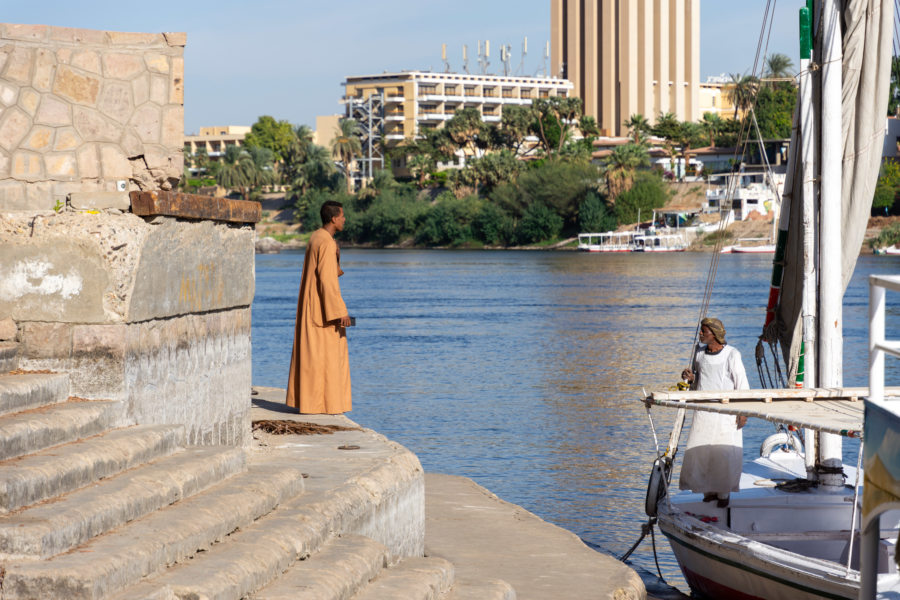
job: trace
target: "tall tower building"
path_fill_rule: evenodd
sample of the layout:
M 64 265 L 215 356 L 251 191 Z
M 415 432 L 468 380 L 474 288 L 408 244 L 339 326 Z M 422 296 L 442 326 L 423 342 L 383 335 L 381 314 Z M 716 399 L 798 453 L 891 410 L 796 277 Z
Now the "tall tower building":
M 551 74 L 570 80 L 574 85 L 573 94 L 583 99 L 585 115 L 594 116 L 603 134 L 617 136 L 628 133 L 622 123 L 635 114 L 641 114 L 653 124 L 659 114 L 672 112 L 679 120 L 696 121 L 699 117 L 699 22 L 700 0 L 551 0 Z

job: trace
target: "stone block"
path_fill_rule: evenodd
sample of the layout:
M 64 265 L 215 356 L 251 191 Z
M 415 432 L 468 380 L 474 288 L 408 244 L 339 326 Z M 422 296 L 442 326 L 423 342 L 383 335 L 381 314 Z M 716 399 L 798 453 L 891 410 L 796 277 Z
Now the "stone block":
M 10 176 L 14 179 L 29 181 L 36 181 L 42 179 L 44 175 L 43 162 L 40 154 L 21 150 L 12 153 L 12 162 Z
M 42 124 L 54 126 L 63 126 L 72 124 L 72 118 L 69 105 L 61 100 L 51 95 L 44 95 L 41 100 L 37 113 L 35 117 L 35 122 Z
M 134 108 L 132 98 L 132 87 L 130 83 L 109 81 L 104 84 L 98 103 L 98 109 L 105 115 L 112 118 L 120 123 L 127 122 L 132 113 Z
M 55 180 L 70 180 L 78 175 L 76 156 L 74 152 L 60 152 L 56 153 L 49 153 L 44 157 L 45 169 L 48 178 Z
M 51 41 L 58 41 L 81 45 L 106 45 L 108 41 L 107 32 L 103 31 L 77 28 L 57 27 L 49 27 L 49 37 Z
M 130 210 L 130 200 L 128 192 L 75 192 L 70 195 L 69 202 L 72 207 L 78 210 L 104 209 L 113 208 L 125 211 Z
M 86 355 L 97 358 L 102 357 L 121 359 L 125 357 L 126 324 L 94 324 L 92 325 L 73 325 L 72 330 L 72 352 L 76 355 Z
M 71 61 L 73 53 L 73 48 L 61 48 L 56 51 L 56 57 L 58 62 L 64 64 L 71 64 Z
M 100 58 L 99 54 L 92 50 L 79 50 L 73 53 L 70 64 L 75 67 L 85 71 L 99 75 L 102 73 Z
M 120 143 L 121 147 L 129 158 L 138 156 L 142 154 L 147 155 L 147 149 L 132 130 L 127 130 L 123 136 Z
M 17 324 L 11 318 L 7 317 L 0 321 L 0 341 L 8 341 L 15 340 L 18 332 Z
M 0 150 L 0 179 L 4 179 L 8 178 L 10 171 L 10 167 L 11 161 L 9 155 L 4 152 L 5 151 Z
M 184 105 L 184 61 L 183 57 L 174 57 L 172 60 L 172 67 L 170 75 L 169 103 Z
M 135 106 L 139 106 L 150 100 L 150 76 L 148 73 L 144 73 L 132 80 L 133 101 Z
M 57 129 L 55 141 L 53 148 L 56 151 L 73 150 L 81 144 L 81 139 L 73 128 L 70 127 L 66 128 Z
M 253 297 L 253 267 L 254 253 L 252 232 L 209 222 L 187 223 L 171 221 L 152 229 L 145 241 L 134 277 L 135 284 L 129 300 L 127 320 L 131 322 L 237 307 L 249 306 Z
M 77 162 L 79 173 L 82 178 L 99 178 L 101 174 L 99 157 L 96 144 L 86 144 L 79 147 L 76 151 Z
M 169 57 L 163 54 L 157 53 L 147 53 L 144 58 L 148 69 L 153 72 L 160 73 L 169 73 L 170 68 L 169 61 Z
M 99 77 L 78 72 L 66 65 L 58 65 L 53 83 L 53 92 L 58 95 L 73 102 L 92 106 L 96 104 L 99 95 L 101 83 Z
M 31 128 L 30 118 L 25 112 L 15 106 L 4 111 L 0 120 L 0 147 L 11 150 L 17 147 Z
M 27 203 L 24 183 L 6 180 L 8 181 L 0 181 L 0 210 L 9 211 L 24 210 L 29 208 Z
M 52 142 L 54 134 L 54 130 L 47 126 L 35 125 L 26 137 L 22 145 L 26 149 L 32 150 L 40 152 L 47 150 L 50 146 Z
M 54 68 L 57 64 L 56 56 L 51 50 L 41 48 L 36 51 L 35 68 L 34 75 L 32 79 L 32 87 L 39 91 L 46 92 L 50 91 L 53 81 Z
M 117 142 L 121 135 L 121 127 L 103 116 L 102 114 L 95 110 L 80 106 L 73 106 L 73 119 L 76 130 L 85 142 Z
M 165 146 L 174 149 L 181 149 L 184 145 L 184 111 L 183 106 L 167 106 L 162 109 L 162 136 L 161 143 Z
M 101 171 L 104 178 L 109 179 L 127 179 L 131 178 L 133 172 L 131 164 L 124 152 L 118 146 L 108 145 L 104 145 L 100 147 L 100 153 Z
M 21 90 L 18 104 L 29 116 L 34 117 L 36 113 L 40 100 L 40 94 L 34 90 L 29 88 L 25 88 Z
M 16 103 L 19 89 L 17 86 L 1 83 L 0 84 L 0 103 L 4 106 L 11 106 Z
M 23 326 L 22 337 L 22 357 L 30 359 L 67 359 L 71 357 L 72 335 L 72 326 L 67 323 L 25 322 Z
M 25 47 L 15 46 L 9 54 L 7 61 L 4 77 L 7 80 L 24 85 L 30 84 L 34 59 L 34 53 L 33 49 Z
M 161 127 L 161 116 L 160 109 L 149 104 L 145 104 L 136 110 L 129 124 L 133 130 L 139 137 L 143 143 L 158 143 L 160 139 Z
M 116 53 L 103 54 L 102 60 L 104 76 L 112 79 L 129 80 L 143 72 L 145 68 L 142 59 L 134 54 Z
M 160 106 L 167 104 L 169 96 L 169 78 L 164 75 L 151 75 L 150 86 L 150 101 Z
M 54 194 L 53 189 L 53 184 L 47 181 L 29 182 L 25 187 L 26 201 L 30 210 L 38 211 L 52 209 L 58 198 L 61 204 L 65 204 L 65 195 L 59 196 Z
M 178 47 L 184 47 L 186 44 L 186 32 L 164 32 L 163 35 L 166 41 L 169 46 Z
M 34 42 L 45 40 L 48 36 L 48 26 L 44 25 L 8 24 L 4 24 L 3 29 L 3 37 L 7 39 Z
M 45 239 L 25 244 L 22 239 L 7 239 L 0 241 L 0 314 L 5 314 L 17 321 L 40 321 L 62 323 L 101 323 L 107 320 L 103 307 L 103 298 L 109 284 L 109 273 L 98 248 L 85 241 L 74 239 Z

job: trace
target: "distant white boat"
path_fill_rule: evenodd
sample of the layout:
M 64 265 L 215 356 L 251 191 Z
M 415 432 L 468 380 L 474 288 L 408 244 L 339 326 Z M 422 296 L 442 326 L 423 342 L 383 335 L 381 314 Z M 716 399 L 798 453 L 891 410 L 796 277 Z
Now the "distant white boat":
M 679 252 L 687 250 L 688 244 L 684 238 L 679 232 L 672 234 L 647 234 L 635 236 L 634 241 L 635 246 L 634 251 L 639 252 Z
M 634 238 L 642 234 L 636 231 L 620 232 L 610 232 L 600 233 L 583 233 L 578 235 L 578 249 L 582 251 L 591 252 L 630 252 L 635 250 Z
M 751 246 L 744 246 L 738 245 L 730 247 L 732 253 L 774 253 L 776 248 L 774 244 L 763 244 L 765 245 Z

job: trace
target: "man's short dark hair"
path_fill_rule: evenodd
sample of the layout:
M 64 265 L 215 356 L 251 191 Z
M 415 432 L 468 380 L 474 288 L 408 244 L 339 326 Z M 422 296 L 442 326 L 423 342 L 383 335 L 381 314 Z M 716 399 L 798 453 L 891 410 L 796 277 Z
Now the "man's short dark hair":
M 320 215 L 323 226 L 329 224 L 333 218 L 339 216 L 342 210 L 342 203 L 335 201 L 325 201 L 320 209 Z

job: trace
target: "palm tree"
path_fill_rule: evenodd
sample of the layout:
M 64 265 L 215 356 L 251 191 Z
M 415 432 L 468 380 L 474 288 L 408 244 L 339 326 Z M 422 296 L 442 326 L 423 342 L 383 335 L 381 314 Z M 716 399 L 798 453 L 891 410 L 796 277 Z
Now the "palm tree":
M 275 155 L 273 151 L 267 148 L 259 146 L 254 146 L 247 149 L 253 163 L 253 168 L 250 174 L 250 186 L 255 189 L 259 189 L 266 185 L 270 185 L 276 182 L 275 164 Z
M 726 98 L 735 106 L 734 120 L 738 118 L 739 109 L 745 111 L 751 107 L 755 99 L 759 84 L 758 79 L 751 75 L 731 74 L 732 80 L 725 92 Z
M 422 153 L 418 153 L 409 157 L 407 161 L 407 167 L 411 175 L 416 179 L 418 189 L 424 188 L 426 178 L 429 172 L 434 169 L 434 164 L 432 160 L 427 154 Z
M 765 76 L 768 78 L 779 78 L 794 77 L 793 67 L 794 68 L 792 60 L 787 55 L 779 53 L 775 53 L 768 56 L 766 60 L 766 69 Z
M 632 186 L 635 171 L 640 167 L 649 165 L 649 153 L 643 145 L 634 143 L 629 143 L 615 148 L 604 162 L 608 194 L 610 202 L 614 203 L 616 198 L 623 192 L 628 190 Z
M 227 189 L 238 189 L 245 200 L 249 198 L 249 187 L 252 183 L 254 177 L 253 172 L 255 168 L 253 159 L 248 151 L 236 145 L 228 145 L 222 160 L 222 166 L 217 176 L 217 183 Z
M 721 130 L 724 125 L 722 118 L 717 113 L 705 112 L 700 123 L 700 124 L 704 131 L 708 137 L 708 142 L 710 147 L 715 147 L 715 138 Z
M 643 143 L 651 129 L 649 121 L 642 114 L 634 114 L 622 124 L 627 128 L 634 144 L 638 144 Z
M 348 194 L 352 192 L 352 183 L 351 171 L 354 158 L 361 155 L 362 151 L 359 135 L 359 124 L 353 119 L 346 118 L 340 120 L 336 129 L 336 136 L 332 142 L 332 156 L 338 159 L 342 166 L 346 180 L 347 190 Z

